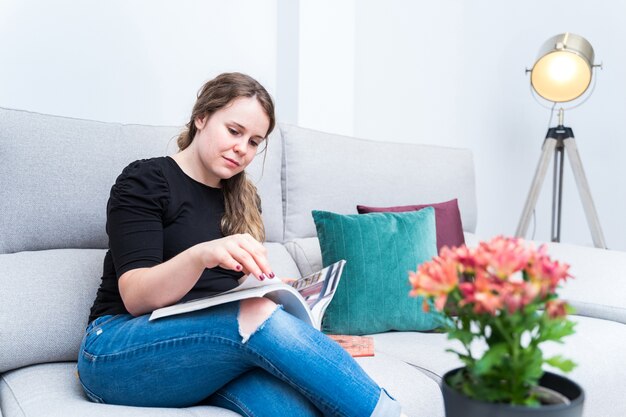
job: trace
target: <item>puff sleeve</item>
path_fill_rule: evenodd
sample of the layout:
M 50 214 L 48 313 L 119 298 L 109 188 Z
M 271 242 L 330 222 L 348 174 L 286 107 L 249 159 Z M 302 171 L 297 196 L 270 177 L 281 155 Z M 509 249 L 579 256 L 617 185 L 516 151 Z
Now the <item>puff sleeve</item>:
M 163 224 L 169 198 L 169 187 L 161 169 L 154 160 L 141 160 L 132 163 L 124 169 L 112 187 L 107 207 L 107 221 L 106 228 L 109 239 L 109 246 L 117 278 L 126 272 L 136 268 L 151 267 L 163 262 Z

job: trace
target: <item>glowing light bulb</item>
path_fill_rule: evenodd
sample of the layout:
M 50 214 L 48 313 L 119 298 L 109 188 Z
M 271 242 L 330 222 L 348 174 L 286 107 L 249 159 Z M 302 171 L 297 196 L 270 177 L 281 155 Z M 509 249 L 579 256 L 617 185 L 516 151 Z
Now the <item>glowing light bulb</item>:
M 578 68 L 574 59 L 574 55 L 570 53 L 559 52 L 552 54 L 550 61 L 547 66 L 547 75 L 556 82 L 565 83 L 569 82 L 575 78 Z
M 580 96 L 587 88 L 591 79 L 591 70 L 583 58 L 571 52 L 560 51 L 550 53 L 538 60 L 533 69 L 531 76 L 531 82 L 536 92 L 543 97 L 551 101 L 564 102 L 572 100 Z

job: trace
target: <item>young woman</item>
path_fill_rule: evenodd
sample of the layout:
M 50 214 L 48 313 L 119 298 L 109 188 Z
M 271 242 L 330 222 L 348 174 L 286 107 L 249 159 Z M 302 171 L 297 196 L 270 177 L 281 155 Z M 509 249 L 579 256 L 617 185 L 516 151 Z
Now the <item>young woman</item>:
M 125 168 L 112 187 L 107 207 L 107 232 L 109 236 L 109 250 L 105 256 L 102 282 L 93 306 L 78 358 L 78 372 L 86 395 L 93 401 L 111 404 L 157 407 L 185 407 L 200 403 L 217 405 L 247 416 L 399 416 L 401 406 L 374 382 L 342 348 L 323 334 L 290 315 L 266 298 L 255 298 L 149 322 L 148 313 L 160 307 L 232 289 L 243 274 L 251 273 L 261 280 L 274 275 L 266 256 L 259 197 L 244 171 L 267 139 L 275 124 L 274 105 L 267 91 L 253 79 L 240 73 L 227 73 L 207 82 L 200 91 L 187 128 L 178 139 L 179 152 L 173 156 L 135 161 Z

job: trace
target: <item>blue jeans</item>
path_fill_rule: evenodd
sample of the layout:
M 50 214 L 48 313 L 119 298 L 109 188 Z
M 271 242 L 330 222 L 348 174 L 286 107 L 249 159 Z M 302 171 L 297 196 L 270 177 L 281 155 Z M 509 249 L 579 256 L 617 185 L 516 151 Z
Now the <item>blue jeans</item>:
M 88 326 L 79 352 L 78 371 L 85 393 L 92 401 L 112 404 L 157 407 L 185 407 L 201 403 L 215 405 L 232 410 L 245 416 L 400 416 L 400 406 L 364 372 L 360 366 L 337 344 L 325 335 L 287 313 L 280 306 L 244 343 L 239 332 L 238 317 L 239 303 L 235 302 L 187 314 L 168 317 L 149 322 L 148 315 L 137 317 L 124 314 L 99 317 Z

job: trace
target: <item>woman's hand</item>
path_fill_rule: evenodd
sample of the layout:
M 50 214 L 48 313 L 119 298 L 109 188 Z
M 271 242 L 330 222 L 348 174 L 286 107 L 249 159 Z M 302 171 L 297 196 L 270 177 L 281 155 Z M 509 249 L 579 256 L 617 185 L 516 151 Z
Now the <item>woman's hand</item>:
M 165 262 L 149 268 L 138 268 L 126 272 L 119 278 L 118 283 L 122 299 L 127 310 L 132 314 L 137 316 L 177 302 L 195 285 L 205 268 L 220 267 L 252 274 L 260 280 L 270 277 L 275 277 L 268 263 L 265 247 L 248 234 L 229 236 L 219 239 L 201 243 L 191 247 Z M 174 275 L 178 279 L 171 279 Z
M 205 268 L 213 268 L 217 266 L 227 269 L 243 272 L 247 274 L 252 274 L 260 280 L 267 278 L 272 278 L 275 276 L 269 265 L 266 248 L 249 234 L 237 234 L 228 236 L 196 245 L 192 248 L 196 259 L 199 259 Z

